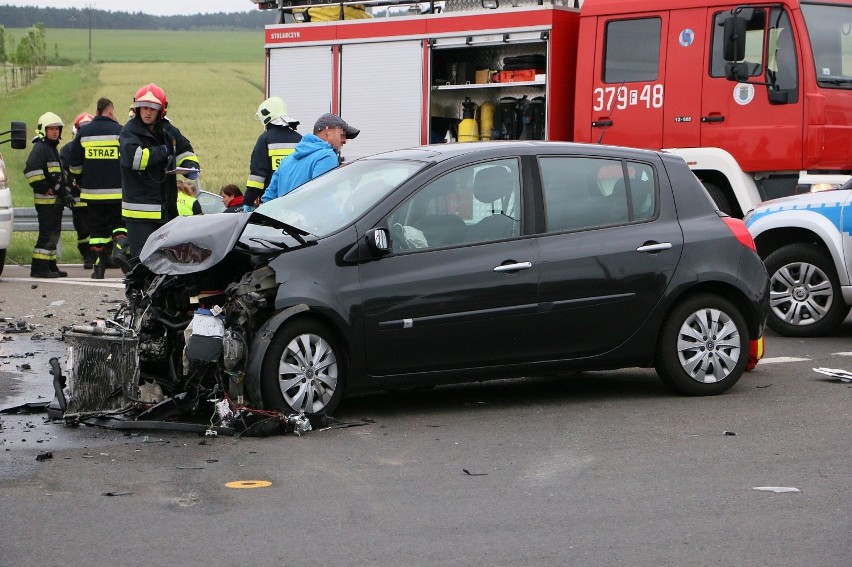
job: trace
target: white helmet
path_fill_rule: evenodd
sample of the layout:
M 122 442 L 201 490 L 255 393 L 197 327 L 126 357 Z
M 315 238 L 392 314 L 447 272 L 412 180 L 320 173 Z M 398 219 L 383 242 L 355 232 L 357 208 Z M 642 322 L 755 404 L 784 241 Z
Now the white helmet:
M 298 123 L 298 121 L 288 116 L 288 111 L 286 103 L 280 97 L 274 96 L 266 99 L 260 104 L 255 115 L 264 125 L 274 122 L 284 125 L 291 123 Z
M 64 124 L 62 120 L 57 114 L 51 112 L 47 112 L 39 117 L 36 130 L 37 137 L 44 138 L 46 137 L 46 127 L 60 127 L 60 137 Z

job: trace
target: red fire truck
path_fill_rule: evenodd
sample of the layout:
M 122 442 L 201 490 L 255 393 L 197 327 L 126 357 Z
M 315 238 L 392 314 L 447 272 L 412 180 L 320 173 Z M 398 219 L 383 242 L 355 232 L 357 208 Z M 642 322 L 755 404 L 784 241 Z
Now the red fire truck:
M 280 23 L 265 27 L 266 95 L 283 97 L 293 115 L 309 126 L 322 112 L 336 112 L 362 132 L 344 148 L 346 159 L 407 146 L 457 139 L 464 104 L 494 114 L 481 117 L 483 137 L 563 140 L 663 149 L 683 156 L 722 209 L 740 217 L 761 200 L 839 185 L 852 174 L 852 2 L 848 0 L 780 0 L 737 3 L 718 0 L 588 0 L 573 8 L 530 0 L 454 0 L 410 4 L 402 16 L 390 14 L 388 6 L 407 2 L 378 0 L 358 3 L 323 0 L 276 0 L 258 6 L 280 10 Z M 340 14 L 360 13 L 367 18 L 317 22 L 339 9 Z

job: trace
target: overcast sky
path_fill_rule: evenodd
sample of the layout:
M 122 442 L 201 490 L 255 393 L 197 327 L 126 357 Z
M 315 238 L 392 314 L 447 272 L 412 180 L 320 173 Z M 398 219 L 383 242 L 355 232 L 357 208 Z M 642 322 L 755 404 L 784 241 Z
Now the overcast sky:
M 48 0 L 47 2 L 30 0 L 1 0 L 4 5 L 84 9 L 91 5 L 93 9 L 134 13 L 139 12 L 154 15 L 187 15 L 200 13 L 235 12 L 249 12 L 257 9 L 256 5 L 249 0 Z

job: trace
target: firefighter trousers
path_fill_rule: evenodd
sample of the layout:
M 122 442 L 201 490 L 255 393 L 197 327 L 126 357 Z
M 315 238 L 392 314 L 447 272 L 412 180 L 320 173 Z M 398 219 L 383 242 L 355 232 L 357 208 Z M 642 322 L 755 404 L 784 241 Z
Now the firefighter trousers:
M 33 260 L 43 260 L 56 262 L 57 257 L 57 246 L 60 240 L 62 216 L 63 208 L 58 207 L 54 204 L 36 204 L 35 207 L 37 215 L 39 228 L 38 235 L 33 252 Z

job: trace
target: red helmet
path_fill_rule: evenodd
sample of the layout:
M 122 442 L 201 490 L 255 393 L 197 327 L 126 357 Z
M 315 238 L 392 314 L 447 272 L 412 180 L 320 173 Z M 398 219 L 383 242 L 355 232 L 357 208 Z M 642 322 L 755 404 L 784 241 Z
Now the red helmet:
M 72 129 L 74 136 L 78 132 L 81 126 L 92 121 L 94 116 L 85 112 L 78 115 L 75 119 L 74 124 Z
M 166 95 L 163 89 L 153 83 L 151 83 L 140 88 L 134 97 L 134 101 L 133 106 L 138 115 L 138 108 L 143 107 L 153 108 L 159 111 L 158 117 L 162 118 L 166 115 L 167 103 Z

